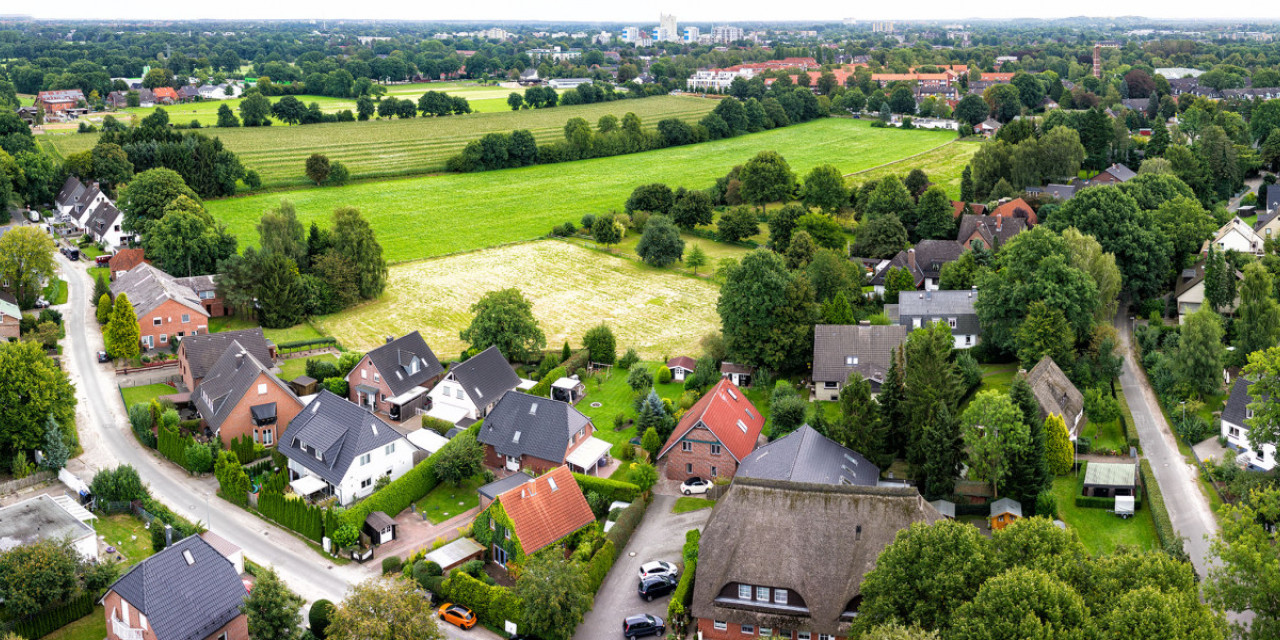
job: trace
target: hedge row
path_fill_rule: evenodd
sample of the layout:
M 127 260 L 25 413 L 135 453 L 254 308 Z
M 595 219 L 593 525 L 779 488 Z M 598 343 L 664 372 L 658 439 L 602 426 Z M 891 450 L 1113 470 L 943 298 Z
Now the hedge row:
M 1086 475 L 1087 462 L 1081 462 L 1078 474 L 1079 478 L 1077 484 L 1074 502 L 1077 507 L 1114 510 L 1115 506 L 1115 498 L 1110 498 L 1087 496 L 1084 495 L 1084 483 Z M 1141 509 L 1142 499 L 1140 492 L 1135 497 L 1134 511 Z
M 359 528 L 363 526 L 365 520 L 370 513 L 380 511 L 394 517 L 431 491 L 439 482 L 434 469 L 435 464 L 450 447 L 454 447 L 461 437 L 474 439 L 483 423 L 478 422 L 446 444 L 438 451 L 421 462 L 402 476 L 348 509 L 344 514 L 345 522 Z
M 545 374 L 535 386 L 530 389 L 528 394 L 541 397 L 550 397 L 550 393 L 551 385 L 557 380 L 563 377 L 567 377 L 567 370 L 563 367 L 557 367 Z
M 606 539 L 612 542 L 619 553 L 624 550 L 630 538 L 643 517 L 650 500 L 648 496 L 642 496 L 621 512 L 613 527 L 605 535 Z
M 561 367 L 571 374 L 575 372 L 579 369 L 585 368 L 589 363 L 589 350 L 582 349 L 570 355 L 568 359 L 561 363 Z
M 297 350 L 320 346 L 336 345 L 338 341 L 333 337 L 326 337 L 324 338 L 287 342 L 277 345 L 277 349 L 282 352 L 288 350 Z
M 574 473 L 573 475 L 584 495 L 594 491 L 610 503 L 614 501 L 633 502 L 640 493 L 640 489 L 637 485 L 627 482 Z
M 13 633 L 29 640 L 37 640 L 55 631 L 92 613 L 96 605 L 97 597 L 91 593 L 83 593 L 65 603 L 52 606 L 18 621 L 11 622 L 0 626 L 0 633 Z
M 281 494 L 263 492 L 258 499 L 258 509 L 265 517 L 320 544 L 324 535 L 325 510 L 316 506 L 308 505 L 303 499 L 290 499 Z
M 1150 503 L 1156 532 L 1162 547 L 1165 551 L 1176 558 L 1184 559 L 1188 558 L 1182 538 L 1176 533 L 1170 518 L 1159 486 L 1152 471 L 1148 460 L 1144 459 L 1140 461 L 1140 472 L 1144 490 Z
M 194 438 L 189 435 L 185 436 L 162 425 L 157 428 L 157 451 L 162 455 L 187 470 L 193 471 L 186 458 L 186 451 L 188 447 L 196 444 Z
M 692 529 L 686 533 L 686 542 L 683 548 L 684 571 L 681 576 L 677 588 L 673 591 L 668 608 L 668 621 L 674 630 L 683 633 L 689 621 L 687 611 L 691 602 L 693 585 L 695 578 L 701 532 L 697 529 Z
M 599 589 L 616 559 L 617 550 L 612 541 L 605 540 L 586 564 L 588 591 L 595 593 Z
M 499 586 L 490 586 L 456 568 L 441 584 L 442 596 L 453 602 L 466 606 L 474 612 L 482 624 L 495 628 L 502 628 L 505 621 L 523 623 L 523 604 L 511 589 Z

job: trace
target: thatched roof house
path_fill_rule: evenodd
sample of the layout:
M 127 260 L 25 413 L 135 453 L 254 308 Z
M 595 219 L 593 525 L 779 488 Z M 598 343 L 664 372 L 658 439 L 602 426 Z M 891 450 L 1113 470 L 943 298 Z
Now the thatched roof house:
M 760 631 L 807 630 L 815 639 L 821 635 L 849 636 L 851 622 L 861 601 L 860 582 L 898 532 L 916 522 L 932 523 L 943 518 L 914 488 L 799 483 L 738 477 L 718 502 L 703 533 L 691 611 L 704 637 L 726 637 L 743 633 L 743 625 Z
M 1083 416 L 1083 395 L 1071 382 L 1057 364 L 1050 357 L 1046 356 L 1027 374 L 1027 380 L 1041 408 L 1041 419 L 1053 413 L 1062 417 L 1072 437 L 1078 435 Z

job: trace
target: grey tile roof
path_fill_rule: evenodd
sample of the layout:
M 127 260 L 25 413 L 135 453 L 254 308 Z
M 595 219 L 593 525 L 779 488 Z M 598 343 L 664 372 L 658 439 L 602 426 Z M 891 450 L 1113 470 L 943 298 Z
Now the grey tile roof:
M 180 285 L 189 288 L 197 294 L 206 291 L 216 291 L 218 275 L 200 275 L 187 277 L 175 278 L 175 282 Z
M 996 246 L 1002 245 L 1014 236 L 1026 229 L 1026 220 L 1019 218 L 970 214 L 966 214 L 961 217 L 957 238 L 957 242 L 963 242 L 969 239 L 977 231 L 989 245 Z
M 1260 231 L 1265 225 L 1271 221 L 1278 215 L 1280 215 L 1280 211 L 1267 213 L 1267 212 L 1258 213 L 1255 223 L 1252 228 L 1256 231 Z M 1279 202 L 1280 200 L 1280 192 L 1276 196 Z M 1241 210 L 1245 209 L 1241 206 Z
M 398 396 L 428 381 L 443 372 L 443 368 L 436 356 L 428 346 L 417 330 L 402 337 L 393 340 L 369 352 L 367 356 L 389 387 L 393 396 Z M 418 369 L 412 372 L 415 365 Z
M 491 500 L 512 489 L 533 480 L 533 478 L 524 472 L 517 472 L 506 477 L 484 485 L 478 489 L 478 493 L 485 498 Z
M 1126 182 L 1137 176 L 1137 174 L 1126 166 L 1122 164 L 1113 164 L 1104 171 L 1111 175 L 1121 182 Z
M 922 240 L 913 247 L 900 252 L 891 259 L 888 265 L 881 269 L 872 280 L 872 284 L 884 284 L 884 279 L 889 269 L 895 267 L 905 268 L 912 274 L 918 287 L 925 278 L 939 279 L 942 265 L 957 260 L 966 248 L 957 241 L 945 240 Z
M 71 213 L 82 225 L 86 223 L 91 206 L 96 198 L 102 193 L 100 188 L 96 182 L 91 182 L 79 194 L 74 203 L 74 207 Z
M 103 202 L 94 208 L 85 223 L 86 230 L 99 240 L 107 233 L 111 231 L 114 225 L 123 223 L 123 215 L 111 202 Z
M 990 508 L 990 516 L 995 517 L 1007 513 L 1011 513 L 1018 517 L 1022 517 L 1022 511 L 1020 503 L 1009 498 L 1002 498 L 991 503 Z
M 84 184 L 76 176 L 72 175 L 65 180 L 64 184 L 55 198 L 55 204 L 59 206 L 68 206 L 74 204 L 79 198 L 86 188 Z
M 571 436 L 589 424 L 591 420 L 567 403 L 518 392 L 507 392 L 497 403 L 486 418 L 476 439 L 483 444 L 492 445 L 499 455 L 516 457 L 528 455 L 555 463 L 564 462 Z
M 919 318 L 922 324 L 940 320 L 944 322 L 954 318 L 957 324 L 952 329 L 952 334 L 980 335 L 981 329 L 974 305 L 979 293 L 975 290 L 950 290 L 902 292 L 899 298 L 896 323 L 909 328 L 913 327 L 915 319 Z
M 217 431 L 239 401 L 250 389 L 263 373 L 292 398 L 297 399 L 290 387 L 270 372 L 269 366 L 261 362 L 247 349 L 237 341 L 232 341 L 192 392 L 192 397 L 198 411 L 212 429 Z
M 851 485 L 876 486 L 880 473 L 880 469 L 859 453 L 844 447 L 822 435 L 806 423 L 795 431 L 756 450 L 743 459 L 735 476 L 753 478 L 835 485 Z
M 180 343 L 179 355 L 185 358 L 193 379 L 197 380 L 206 376 L 209 371 L 223 354 L 233 343 L 237 343 L 251 354 L 263 365 L 270 367 L 272 362 L 268 345 L 261 327 L 249 329 L 197 335 L 183 337 Z
M 240 615 L 240 607 L 248 593 L 230 561 L 199 536 L 189 536 L 136 565 L 109 588 L 145 615 L 156 637 L 165 640 L 201 640 Z
M 1027 380 L 1041 408 L 1042 417 L 1046 417 L 1050 414 L 1057 414 L 1063 418 L 1069 431 L 1073 431 L 1076 418 L 1083 412 L 1083 396 L 1052 358 L 1045 356 L 1027 375 Z
M 1269 187 L 1267 191 L 1267 199 L 1266 208 L 1268 212 L 1274 213 L 1280 210 L 1280 187 Z
M 463 362 L 452 367 L 449 373 L 458 383 L 476 406 L 483 407 L 500 398 L 506 392 L 516 388 L 520 384 L 520 379 L 508 362 L 506 358 L 495 345 L 488 348 Z
M 816 325 L 814 331 L 813 382 L 835 381 L 843 384 L 851 371 L 857 371 L 864 377 L 872 381 L 873 386 L 878 388 L 890 366 L 895 349 L 904 343 L 908 332 L 906 328 L 899 325 L 880 326 L 844 325 Z M 856 364 L 848 362 L 850 357 L 856 357 Z
M 188 287 L 178 284 L 172 276 L 147 263 L 141 263 L 123 274 L 119 275 L 111 285 L 113 298 L 122 293 L 126 294 L 138 317 L 142 318 L 167 300 L 174 300 L 200 314 L 207 317 L 207 313 L 201 304 L 197 295 Z
M 1254 383 L 1243 376 L 1238 376 L 1233 384 L 1230 394 L 1221 414 L 1221 421 L 1247 429 L 1247 406 L 1254 401 L 1248 390 Z
M 339 485 L 358 456 L 403 439 L 392 427 L 367 410 L 324 389 L 291 421 L 276 448 L 290 460 L 306 468 L 333 485 Z M 323 458 L 317 459 L 311 451 L 319 452 Z M 405 440 L 405 446 L 412 446 Z

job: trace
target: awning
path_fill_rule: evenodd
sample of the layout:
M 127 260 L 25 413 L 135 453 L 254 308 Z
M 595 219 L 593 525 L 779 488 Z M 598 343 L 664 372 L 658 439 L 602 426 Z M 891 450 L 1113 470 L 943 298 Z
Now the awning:
M 314 476 L 304 476 L 290 482 L 290 485 L 296 493 L 302 496 L 308 496 L 321 491 L 327 487 L 327 483 L 321 478 Z
M 535 387 L 537 383 L 535 381 L 521 378 L 519 383 L 516 388 L 523 391 L 528 391 Z
M 582 443 L 567 456 L 566 462 L 583 470 L 593 468 L 600 459 L 607 455 L 613 445 L 608 442 L 592 436 Z
M 467 415 L 467 410 L 463 408 L 441 403 L 436 403 L 426 415 L 452 424 L 456 424 Z
M 371 386 L 361 384 L 356 386 L 356 391 L 364 394 L 370 396 L 377 396 L 378 390 Z
M 428 391 L 427 387 L 414 387 L 408 391 L 387 400 L 388 403 L 395 405 L 403 405 L 415 399 Z
M 256 424 L 260 425 L 268 423 L 274 423 L 277 416 L 276 407 L 276 403 L 272 402 L 259 405 L 250 406 L 252 418 Z
M 406 437 L 411 443 L 421 449 L 430 453 L 434 453 L 444 446 L 450 440 L 429 429 L 424 428 L 409 433 Z

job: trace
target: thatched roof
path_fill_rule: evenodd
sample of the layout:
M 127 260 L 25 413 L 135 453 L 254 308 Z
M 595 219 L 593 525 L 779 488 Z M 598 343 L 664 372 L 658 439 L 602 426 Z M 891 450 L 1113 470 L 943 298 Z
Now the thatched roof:
M 702 536 L 697 576 L 691 612 L 696 617 L 764 627 L 795 629 L 847 637 L 850 619 L 841 615 L 860 592 L 860 582 L 898 531 L 916 522 L 932 523 L 943 518 L 914 488 L 824 485 L 738 477 L 716 506 Z M 738 584 L 790 590 L 789 607 L 781 609 L 738 599 Z
M 1046 356 L 1027 374 L 1027 380 L 1041 408 L 1041 417 L 1045 418 L 1052 413 L 1062 417 L 1068 429 L 1072 434 L 1076 434 L 1083 411 L 1083 395 L 1071 382 L 1057 364 L 1050 357 Z

